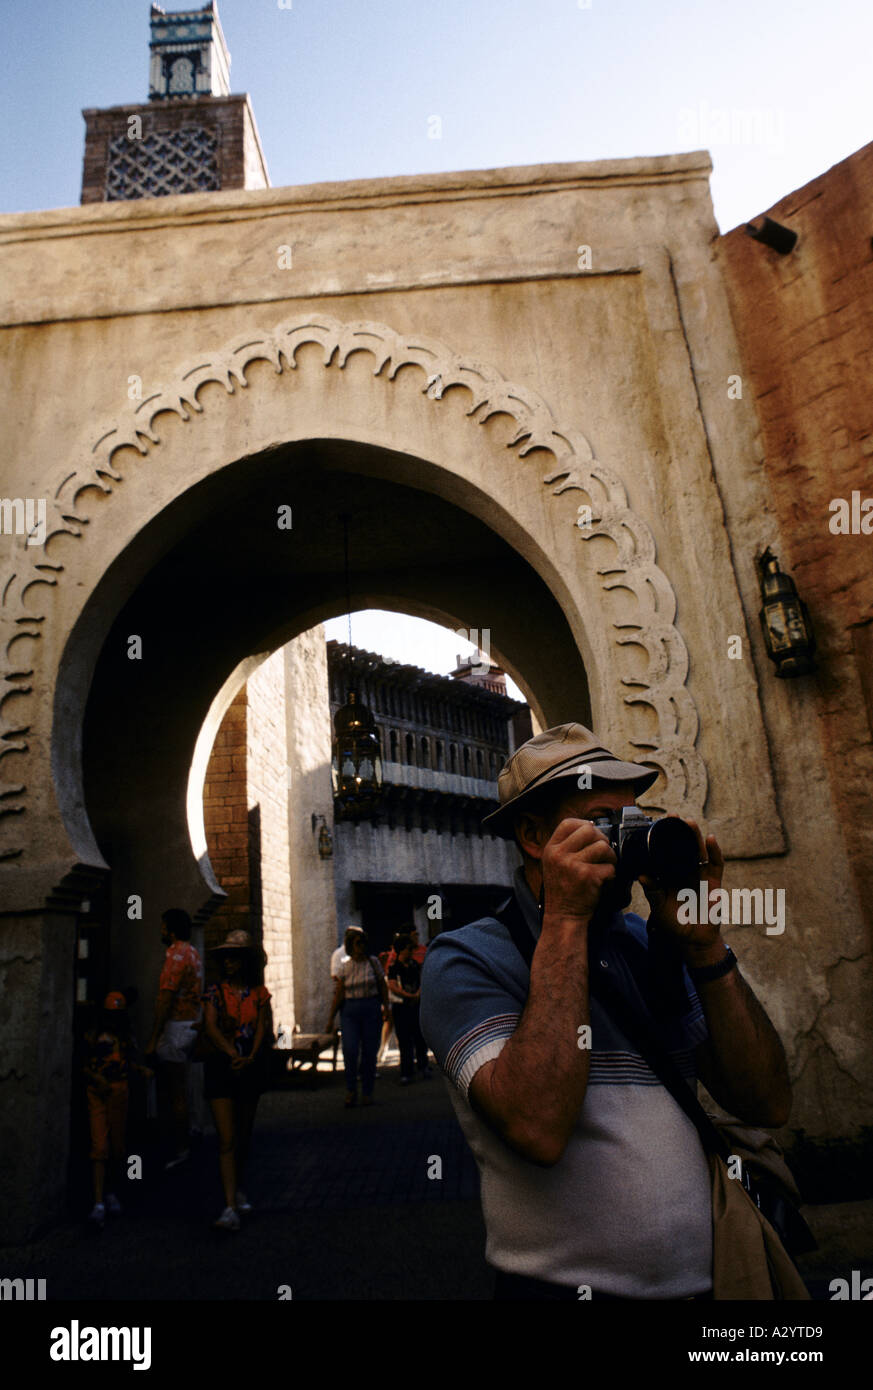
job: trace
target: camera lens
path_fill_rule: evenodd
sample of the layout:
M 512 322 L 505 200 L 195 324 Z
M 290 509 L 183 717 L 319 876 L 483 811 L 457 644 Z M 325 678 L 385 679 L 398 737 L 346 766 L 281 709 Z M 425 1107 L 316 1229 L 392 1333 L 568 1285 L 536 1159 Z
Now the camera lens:
M 674 892 L 684 888 L 696 888 L 700 879 L 699 846 L 695 833 L 681 818 L 670 816 L 655 821 L 648 832 L 647 843 L 647 865 L 641 870 L 657 880 L 659 886 L 667 892 Z

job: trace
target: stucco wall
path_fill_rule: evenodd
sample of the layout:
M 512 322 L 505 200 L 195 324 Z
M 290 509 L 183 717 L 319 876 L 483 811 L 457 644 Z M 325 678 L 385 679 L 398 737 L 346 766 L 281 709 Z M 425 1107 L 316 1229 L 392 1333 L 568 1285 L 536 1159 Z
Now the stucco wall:
M 648 804 L 695 812 L 723 841 L 733 885 L 784 888 L 790 909 L 783 937 L 766 936 L 763 926 L 734 927 L 728 935 L 784 1038 L 797 1085 L 794 1122 L 819 1135 L 857 1133 L 873 1101 L 865 1000 L 852 983 L 867 938 L 815 703 L 798 683 L 774 682 L 757 625 L 756 553 L 784 542 L 784 516 L 762 470 L 755 399 L 729 400 L 728 379 L 741 361 L 717 251 L 705 154 L 161 199 L 0 218 L 0 279 L 6 290 L 0 355 L 9 385 L 6 437 L 10 494 L 50 498 L 55 535 L 43 555 L 54 568 L 33 586 L 22 541 L 2 539 L 9 585 L 4 589 L 5 785 L 3 888 L 10 909 L 38 905 L 75 864 L 95 860 L 76 768 L 77 724 L 96 656 L 113 616 L 170 547 L 205 523 L 191 490 L 208 483 L 241 500 L 283 448 L 322 440 L 321 454 L 296 455 L 286 478 L 323 482 L 323 510 L 293 533 L 293 547 L 314 546 L 343 499 L 330 495 L 331 470 L 341 467 L 416 490 L 424 545 L 429 497 L 439 498 L 483 522 L 548 585 L 587 672 L 595 728 L 618 751 L 659 761 L 664 772 Z M 276 643 L 337 610 L 324 594 L 337 564 L 327 548 L 310 562 L 305 599 L 284 581 L 278 561 L 251 611 L 222 614 L 221 652 L 200 639 L 212 617 L 197 609 L 185 634 L 190 668 L 173 717 L 191 722 L 248 648 L 241 645 L 254 622 Z M 539 711 L 554 708 L 555 675 L 567 664 L 540 636 L 537 616 L 479 576 L 467 622 L 490 627 L 496 653 L 506 632 L 510 669 Z M 423 576 L 409 554 L 367 576 L 359 601 L 393 598 L 415 610 L 455 613 L 467 572 L 446 533 L 441 561 Z M 299 913 L 294 900 L 295 988 L 302 1022 L 335 939 L 335 920 Z M 323 892 L 309 815 L 329 811 L 327 730 L 322 729 L 319 778 L 293 808 L 291 862 L 310 864 L 294 892 Z M 184 798 L 177 794 L 188 734 L 150 791 L 180 855 L 185 845 Z M 366 521 L 380 548 L 397 547 L 388 516 L 375 503 Z M 297 934 L 307 920 L 308 981 L 297 984 Z M 241 506 L 254 565 L 267 544 Z M 743 659 L 728 659 L 728 637 L 743 636 Z M 579 505 L 592 502 L 592 529 L 579 529 Z M 293 244 L 293 269 L 281 268 L 278 247 Z M 193 862 L 184 890 L 193 899 L 199 882 Z M 288 741 L 312 745 L 312 729 Z
M 248 794 L 250 899 L 253 915 L 260 923 L 263 946 L 268 958 L 265 980 L 271 992 L 274 1018 L 281 1020 L 292 1010 L 294 994 L 291 931 L 291 895 L 289 881 L 289 838 L 287 808 L 287 774 L 284 653 L 280 650 L 258 667 L 247 684 L 247 788 Z
M 18 1242 L 53 1218 L 63 1204 L 70 1131 L 71 1033 L 73 1005 L 75 924 L 73 913 L 2 917 L 0 921 L 0 1033 L 3 1039 L 3 1061 L 0 1065 L 0 1216 L 0 1244 Z

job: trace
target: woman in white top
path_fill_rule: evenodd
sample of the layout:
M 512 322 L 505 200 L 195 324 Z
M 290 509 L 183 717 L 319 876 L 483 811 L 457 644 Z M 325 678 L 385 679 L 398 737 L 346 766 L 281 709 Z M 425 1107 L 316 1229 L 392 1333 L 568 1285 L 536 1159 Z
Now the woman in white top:
M 383 970 L 377 958 L 369 954 L 369 942 L 365 932 L 355 933 L 351 941 L 349 958 L 340 965 L 334 997 L 326 1031 L 333 1032 L 336 1012 L 341 1009 L 341 1033 L 346 1082 L 346 1108 L 356 1105 L 359 1062 L 363 1105 L 372 1105 L 376 1066 L 382 1018 L 390 1018 L 387 988 Z

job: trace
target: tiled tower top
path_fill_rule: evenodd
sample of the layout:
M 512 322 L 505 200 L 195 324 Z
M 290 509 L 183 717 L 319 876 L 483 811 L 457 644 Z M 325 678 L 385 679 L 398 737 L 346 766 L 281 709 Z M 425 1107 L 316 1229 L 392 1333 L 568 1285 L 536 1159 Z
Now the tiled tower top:
M 148 103 L 85 110 L 86 138 L 81 199 L 83 203 L 124 200 L 227 189 L 260 189 L 270 184 L 248 96 L 229 93 L 230 58 L 214 2 L 200 8 L 167 13 L 157 5 L 151 5 L 150 79 Z
M 212 0 L 200 9 L 190 9 L 168 13 L 158 5 L 151 5 L 151 27 L 149 89 L 149 98 L 152 102 L 197 96 L 226 96 L 230 94 L 229 70 L 231 60 L 221 27 L 216 4 Z

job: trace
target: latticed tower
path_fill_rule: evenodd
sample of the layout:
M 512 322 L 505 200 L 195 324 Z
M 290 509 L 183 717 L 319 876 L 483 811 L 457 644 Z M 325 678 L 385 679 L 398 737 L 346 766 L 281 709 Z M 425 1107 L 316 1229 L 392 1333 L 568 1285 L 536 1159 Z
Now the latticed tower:
M 225 189 L 264 188 L 270 184 L 249 97 L 230 94 L 230 58 L 214 0 L 201 8 L 168 13 L 158 5 L 152 4 L 148 103 L 82 111 L 87 125 L 81 203 L 122 200 Z

